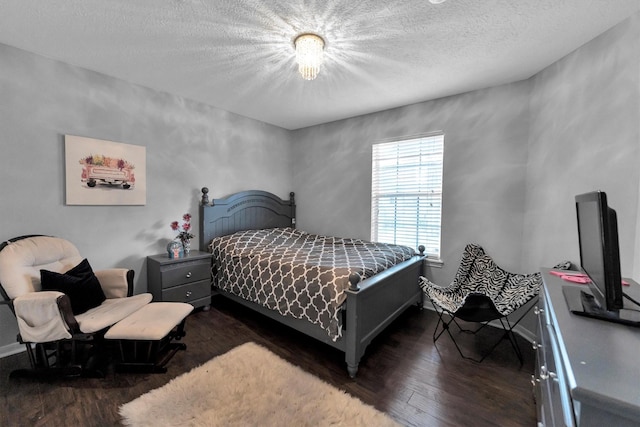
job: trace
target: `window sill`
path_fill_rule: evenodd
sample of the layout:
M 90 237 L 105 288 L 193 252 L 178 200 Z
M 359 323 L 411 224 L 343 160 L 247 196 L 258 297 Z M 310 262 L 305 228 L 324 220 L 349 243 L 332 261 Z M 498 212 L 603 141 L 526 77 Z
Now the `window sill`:
M 430 259 L 426 258 L 425 261 L 426 265 L 430 267 L 441 268 L 443 267 L 444 263 L 442 260 L 438 259 Z

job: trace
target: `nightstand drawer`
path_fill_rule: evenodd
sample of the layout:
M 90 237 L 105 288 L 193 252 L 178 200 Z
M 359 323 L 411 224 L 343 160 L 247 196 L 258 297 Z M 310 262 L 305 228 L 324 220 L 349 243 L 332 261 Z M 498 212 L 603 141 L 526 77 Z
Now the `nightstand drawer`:
M 180 263 L 173 266 L 165 266 L 162 270 L 162 288 L 166 289 L 171 287 L 201 280 L 206 280 L 210 281 L 211 273 L 209 260 L 198 260 L 194 261 Z
M 207 310 L 211 301 L 211 254 L 203 251 L 193 251 L 185 258 L 169 259 L 167 253 L 147 256 L 147 280 L 148 290 L 152 293 L 154 301 L 165 301 L 188 302 L 197 308 L 202 307 Z
M 210 296 L 211 292 L 211 281 L 208 279 L 186 284 L 168 289 L 164 289 L 162 292 L 162 300 L 165 301 L 188 302 L 198 299 Z

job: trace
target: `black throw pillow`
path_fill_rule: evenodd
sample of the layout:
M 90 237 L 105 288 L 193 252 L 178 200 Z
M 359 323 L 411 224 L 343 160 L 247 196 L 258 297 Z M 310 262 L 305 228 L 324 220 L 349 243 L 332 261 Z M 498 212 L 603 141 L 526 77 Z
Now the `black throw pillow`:
M 74 315 L 78 315 L 102 304 L 106 299 L 104 292 L 87 259 L 85 259 L 75 267 L 63 274 L 46 270 L 40 270 L 41 276 L 41 284 L 42 290 L 57 291 L 65 293 L 70 299 L 72 310 Z

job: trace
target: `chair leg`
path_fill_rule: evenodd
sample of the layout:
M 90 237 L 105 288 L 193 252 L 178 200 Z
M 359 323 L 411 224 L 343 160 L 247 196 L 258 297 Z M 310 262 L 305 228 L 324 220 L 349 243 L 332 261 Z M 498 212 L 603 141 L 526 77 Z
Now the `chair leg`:
M 435 345 L 435 343 L 445 331 L 448 331 L 450 323 L 456 319 L 448 312 L 444 310 L 438 310 L 438 306 L 434 305 L 435 310 L 439 317 L 433 333 L 433 341 Z M 443 316 L 446 314 L 450 317 L 449 321 L 446 321 Z M 438 330 L 440 325 L 442 325 L 442 329 L 438 334 Z
M 519 347 L 512 329 L 515 324 L 512 326 L 506 317 L 499 320 L 502 327 L 503 333 L 500 338 L 496 340 L 492 347 L 487 351 L 484 354 L 479 360 L 471 359 L 479 363 L 480 363 L 493 352 L 498 345 L 506 338 L 508 339 L 522 367 L 523 361 L 523 357 Z
M 25 343 L 26 348 L 30 363 L 31 366 L 34 370 L 36 367 L 36 360 L 33 349 L 32 350 L 31 344 L 27 343 Z
M 49 357 L 45 344 L 36 344 L 36 353 L 37 365 L 39 368 L 43 368 L 46 369 L 50 368 Z
M 503 329 L 507 330 L 506 337 L 509 341 L 520 362 L 521 366 L 523 363 L 523 358 L 522 353 L 517 342 L 517 340 L 513 331 L 513 327 L 510 323 L 508 318 L 505 317 L 504 319 L 499 319 Z
M 437 304 L 433 303 L 435 310 L 439 317 L 438 321 L 434 330 L 433 339 L 434 345 L 436 345 L 436 342 L 445 331 L 448 334 L 462 358 L 469 359 L 464 354 L 459 346 L 450 330 L 451 323 L 453 323 L 457 326 L 459 330 L 463 330 L 458 323 L 454 315 L 448 311 L 443 309 L 439 310 Z M 446 315 L 449 317 L 448 321 L 442 316 Z M 438 329 L 441 324 L 442 328 L 438 334 Z

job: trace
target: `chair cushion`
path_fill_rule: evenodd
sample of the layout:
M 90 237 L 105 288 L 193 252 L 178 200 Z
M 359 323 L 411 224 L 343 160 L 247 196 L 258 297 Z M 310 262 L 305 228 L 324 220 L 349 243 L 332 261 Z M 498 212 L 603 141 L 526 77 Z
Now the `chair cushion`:
M 464 290 L 459 287 L 455 287 L 451 286 L 447 288 L 443 288 L 430 281 L 422 275 L 419 280 L 419 285 L 426 294 L 429 299 L 435 304 L 451 313 L 455 313 L 463 304 L 468 294 Z
M 155 302 L 147 305 L 119 322 L 110 328 L 105 335 L 105 339 L 142 340 L 160 340 L 167 336 L 173 328 L 179 324 L 183 319 L 193 311 L 194 307 L 188 303 L 174 302 Z
M 41 290 L 40 281 L 40 269 L 61 273 L 65 272 L 83 260 L 74 244 L 66 240 L 59 238 L 47 236 L 35 236 L 11 242 L 0 251 L 0 282 L 11 300 L 27 293 Z
M 70 300 L 73 313 L 75 315 L 83 313 L 92 308 L 99 306 L 106 298 L 101 286 L 92 269 L 86 257 L 77 265 L 65 273 L 61 273 L 45 270 L 41 270 L 41 284 L 42 290 L 55 291 L 59 291 L 67 294 Z
M 530 274 L 515 274 L 510 277 L 500 294 L 492 299 L 497 309 L 502 313 L 511 313 L 524 304 L 539 293 L 540 288 L 542 281 L 541 272 Z
M 478 256 L 486 255 L 482 247 L 476 244 L 470 244 L 466 245 L 464 252 L 454 279 L 450 286 L 454 286 L 458 287 L 467 282 L 473 265 L 475 260 Z
M 451 313 L 457 313 L 466 303 L 469 296 L 481 294 L 484 296 L 483 300 L 474 299 L 462 312 L 465 317 L 476 316 L 471 313 L 474 309 L 478 309 L 489 317 L 494 318 L 496 311 L 503 316 L 509 315 L 538 294 L 541 281 L 541 273 L 523 274 L 516 274 L 508 272 L 497 265 L 490 256 L 485 253 L 481 246 L 474 244 L 468 244 L 465 248 L 462 259 L 454 280 L 448 287 L 439 287 L 424 277 L 420 277 L 420 286 L 432 302 Z M 489 300 L 493 307 L 484 306 Z
M 485 295 L 473 294 L 469 294 L 465 300 L 463 305 L 455 312 L 456 317 L 469 322 L 483 322 L 498 319 L 503 316 L 496 308 L 490 298 Z
M 91 333 L 99 331 L 111 326 L 130 315 L 151 302 L 153 296 L 149 293 L 145 293 L 123 298 L 106 299 L 100 306 L 91 309 L 75 317 L 82 333 Z
M 465 284 L 469 293 L 474 293 L 483 294 L 493 298 L 499 294 L 507 281 L 508 274 L 494 262 L 492 258 L 484 253 L 482 253 L 475 258 L 470 270 L 468 280 Z

